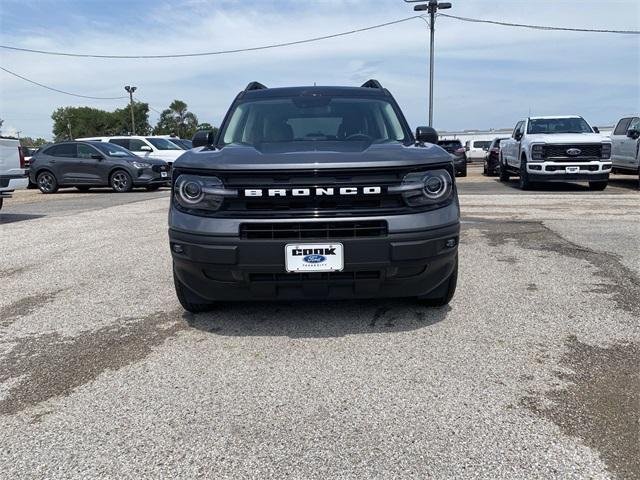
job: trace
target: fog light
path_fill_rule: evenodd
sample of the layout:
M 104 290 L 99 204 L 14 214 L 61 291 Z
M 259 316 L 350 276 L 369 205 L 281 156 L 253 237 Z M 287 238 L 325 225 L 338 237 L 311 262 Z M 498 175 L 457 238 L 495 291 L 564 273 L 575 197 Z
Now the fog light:
M 456 238 L 452 238 L 447 240 L 446 239 L 445 246 L 447 248 L 451 248 L 455 247 L 457 243 L 457 239 Z
M 182 245 L 177 244 L 173 244 L 172 246 L 172 250 L 176 253 L 180 254 L 184 253 L 184 249 Z

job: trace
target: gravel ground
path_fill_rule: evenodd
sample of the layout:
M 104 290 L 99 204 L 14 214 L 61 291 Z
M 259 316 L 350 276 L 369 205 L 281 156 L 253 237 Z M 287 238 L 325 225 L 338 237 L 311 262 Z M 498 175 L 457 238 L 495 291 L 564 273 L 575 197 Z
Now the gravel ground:
M 539 478 L 640 478 L 640 368 L 640 257 L 640 193 L 632 187 L 601 193 L 577 192 L 574 187 L 556 187 L 552 191 L 524 193 L 475 174 L 460 181 L 463 221 L 458 292 L 448 308 L 426 308 L 411 300 L 256 304 L 221 304 L 212 314 L 185 315 L 174 296 L 166 230 L 167 192 L 126 195 L 78 194 L 49 203 L 36 196 L 4 206 L 0 229 L 0 478 Z

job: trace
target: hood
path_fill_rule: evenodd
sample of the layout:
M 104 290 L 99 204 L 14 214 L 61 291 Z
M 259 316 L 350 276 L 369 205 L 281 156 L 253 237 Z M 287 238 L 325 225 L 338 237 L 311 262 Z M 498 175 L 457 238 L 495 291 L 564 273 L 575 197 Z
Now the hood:
M 541 142 L 539 143 L 556 144 L 569 144 L 573 143 L 590 144 L 598 144 L 604 141 L 609 141 L 609 139 L 600 134 L 592 133 L 565 133 L 561 134 L 528 134 L 527 139 L 532 143 Z
M 161 159 L 166 161 L 173 162 L 185 152 L 185 150 L 159 150 L 152 153 L 153 157 Z M 148 158 L 147 156 L 143 158 Z
M 220 170 L 257 170 L 288 169 L 387 167 L 400 167 L 426 165 L 451 161 L 450 155 L 440 147 L 431 144 L 406 146 L 398 143 L 388 144 L 371 144 L 360 142 L 346 142 L 342 141 L 332 142 L 323 141 L 321 142 L 296 142 L 276 143 L 258 148 L 241 145 L 228 145 L 220 149 L 213 150 L 202 147 L 186 151 L 174 165 L 175 168 L 211 169 Z

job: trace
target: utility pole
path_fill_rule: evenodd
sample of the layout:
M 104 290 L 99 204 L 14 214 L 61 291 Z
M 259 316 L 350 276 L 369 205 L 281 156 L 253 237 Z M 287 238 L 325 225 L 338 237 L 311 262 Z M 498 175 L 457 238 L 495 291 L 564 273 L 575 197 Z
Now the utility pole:
M 135 128 L 134 109 L 133 93 L 136 91 L 137 87 L 133 86 L 128 86 L 128 85 L 124 87 L 127 92 L 129 93 L 130 99 L 131 125 L 132 123 L 132 135 L 136 134 Z
M 435 24 L 436 12 L 440 9 L 448 9 L 452 6 L 450 2 L 440 2 L 437 0 L 429 0 L 428 3 L 414 6 L 414 11 L 427 11 L 429 15 L 430 39 L 430 56 L 429 79 L 429 121 L 428 126 L 433 127 L 433 96 L 434 74 L 434 50 Z M 404 0 L 408 3 L 414 3 L 425 0 Z
M 70 117 L 68 117 L 67 122 L 68 132 L 69 140 L 73 140 L 72 134 L 71 131 L 71 124 Z

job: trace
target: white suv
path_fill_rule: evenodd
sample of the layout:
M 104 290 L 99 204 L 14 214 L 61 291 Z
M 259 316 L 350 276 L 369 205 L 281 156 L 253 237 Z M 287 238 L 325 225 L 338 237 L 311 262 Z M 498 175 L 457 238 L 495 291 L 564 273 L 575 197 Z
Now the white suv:
M 142 157 L 151 157 L 163 160 L 170 165 L 180 156 L 186 151 L 165 137 L 161 136 L 113 136 L 111 137 L 93 137 L 79 138 L 75 140 L 95 141 L 99 141 L 117 144 L 127 149 L 136 155 Z
M 610 137 L 612 144 L 612 160 L 613 172 L 623 174 L 640 175 L 640 115 L 630 115 L 619 120 Z
M 25 165 L 25 159 L 18 139 L 6 137 L 0 137 L 0 209 L 5 198 L 10 198 L 14 190 L 27 187 L 28 183 L 28 177 Z

